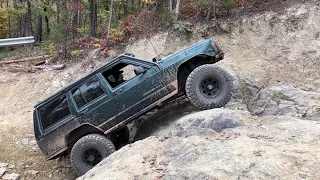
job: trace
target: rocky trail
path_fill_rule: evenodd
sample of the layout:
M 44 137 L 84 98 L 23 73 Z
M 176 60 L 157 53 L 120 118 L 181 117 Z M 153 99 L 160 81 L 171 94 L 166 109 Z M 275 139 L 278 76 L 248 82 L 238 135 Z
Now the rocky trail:
M 319 179 L 320 145 L 320 122 L 318 118 L 319 112 L 319 93 L 302 92 L 294 88 L 279 86 L 272 86 L 264 89 L 252 96 L 251 109 L 258 110 L 263 107 L 263 111 L 251 112 L 233 105 L 241 102 L 236 99 L 227 107 L 203 111 L 196 110 L 190 103 L 183 101 L 154 113 L 145 118 L 141 118 L 133 127 L 138 127 L 136 138 L 141 140 L 126 146 L 107 158 L 93 169 L 79 179 L 179 179 Z M 182 111 L 178 117 L 169 118 L 172 107 L 177 112 Z M 308 103 L 298 105 L 303 101 L 307 101 Z
M 234 76 L 234 97 L 227 107 L 200 112 L 184 99 L 178 101 L 157 111 L 151 112 L 130 124 L 132 143 L 117 151 L 79 179 L 232 179 L 320 179 L 320 70 L 320 18 L 319 2 L 309 1 L 277 12 L 272 11 L 252 15 L 238 19 L 228 19 L 207 25 L 202 24 L 194 25 L 192 37 L 178 37 L 169 32 L 159 33 L 148 40 L 142 39 L 128 46 L 125 51 L 133 53 L 137 56 L 148 59 L 156 57 L 156 53 L 151 48 L 150 40 L 162 57 L 205 38 L 214 38 L 226 53 L 225 59 L 219 65 L 229 70 Z M 32 73 L 0 73 L 0 179 L 39 179 L 69 180 L 78 178 L 69 165 L 68 157 L 50 161 L 46 161 L 34 142 L 32 118 L 33 107 L 36 102 L 50 95 L 79 77 L 106 61 L 93 52 L 86 60 L 60 71 L 47 71 Z

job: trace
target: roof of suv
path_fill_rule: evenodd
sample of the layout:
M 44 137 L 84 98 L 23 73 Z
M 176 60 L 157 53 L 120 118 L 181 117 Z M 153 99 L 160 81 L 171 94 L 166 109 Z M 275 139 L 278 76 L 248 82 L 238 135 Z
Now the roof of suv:
M 129 56 L 125 54 L 122 54 L 118 56 L 113 58 L 102 66 L 95 70 L 89 73 L 78 79 L 73 81 L 72 83 L 58 91 L 58 92 L 42 101 L 37 102 L 35 106 L 33 107 L 37 108 L 40 106 L 62 94 L 68 91 L 72 88 L 77 84 L 78 84 L 86 80 L 93 75 L 101 71 L 107 67 L 120 60 L 124 57 L 136 60 L 145 62 L 154 64 L 154 63 L 135 58 L 131 56 Z

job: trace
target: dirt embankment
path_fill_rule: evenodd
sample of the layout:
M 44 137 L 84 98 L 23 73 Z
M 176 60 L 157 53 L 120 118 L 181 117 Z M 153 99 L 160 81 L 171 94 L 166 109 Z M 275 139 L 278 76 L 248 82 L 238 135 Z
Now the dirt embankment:
M 163 110 L 160 116 L 156 114 L 151 117 L 149 122 L 137 121 L 138 128 L 134 128 L 136 135 L 135 139 L 144 139 L 150 135 L 171 136 L 169 140 L 152 137 L 138 142 L 131 146 L 127 146 L 105 161 L 105 165 L 109 167 L 113 177 L 140 177 L 146 179 L 156 177 L 166 177 L 170 179 L 193 177 L 191 173 L 204 179 L 228 177 L 230 172 L 237 172 L 241 177 L 272 178 L 282 177 L 316 179 L 319 160 L 319 153 L 316 149 L 319 145 L 318 123 L 314 121 L 304 121 L 299 118 L 313 120 L 317 118 L 317 102 L 312 94 L 319 93 L 320 81 L 320 39 L 319 35 L 320 31 L 320 8 L 315 4 L 302 4 L 290 8 L 280 13 L 276 12 L 269 12 L 253 15 L 236 20 L 229 20 L 209 25 L 195 25 L 193 29 L 194 33 L 190 38 L 178 37 L 169 33 L 163 33 L 152 37 L 151 41 L 161 55 L 166 55 L 205 38 L 214 38 L 226 52 L 226 59 L 219 64 L 230 70 L 241 81 L 239 88 L 242 92 L 229 106 L 231 113 L 236 109 L 244 110 L 248 107 L 257 107 L 259 116 L 286 115 L 280 118 L 270 117 L 259 118 L 245 113 L 241 127 L 230 132 L 218 133 L 212 130 L 200 130 L 204 135 L 198 135 L 199 129 L 187 130 L 187 134 L 178 127 L 182 124 L 175 121 L 181 117 L 195 111 L 190 105 L 184 104 Z M 62 179 L 66 178 L 71 179 L 76 177 L 68 164 L 68 160 L 61 159 L 52 161 L 45 161 L 43 156 L 34 144 L 32 117 L 33 106 L 39 99 L 43 99 L 91 69 L 100 65 L 102 61 L 89 59 L 63 71 L 47 72 L 41 72 L 30 74 L 5 72 L 0 74 L 0 152 L 0 161 L 15 166 L 7 169 L 8 173 L 14 172 L 26 179 Z M 293 102 L 297 99 L 281 89 L 273 94 L 266 87 L 270 84 L 275 85 L 284 84 L 290 87 L 292 91 L 308 95 L 315 102 L 308 108 Z M 127 47 L 126 51 L 134 53 L 139 57 L 150 59 L 157 56 L 148 40 L 143 39 Z M 270 102 L 255 98 L 260 91 L 270 98 Z M 213 165 L 195 169 L 188 166 L 196 161 L 198 167 L 207 164 Z M 194 116 L 201 117 L 201 114 L 195 114 L 183 120 L 198 121 Z M 92 178 L 101 177 L 100 165 Z M 145 145 L 149 145 L 144 154 L 139 155 L 140 151 Z M 218 174 L 212 177 L 210 168 L 217 170 Z M 190 151 L 179 151 L 185 147 L 190 147 Z M 157 170 L 158 166 L 169 170 Z M 128 174 L 124 173 L 122 169 L 128 169 Z M 28 170 L 40 171 L 35 174 Z M 210 116 L 213 120 L 218 114 Z M 237 154 L 231 150 L 242 151 Z M 218 159 L 226 153 L 223 160 Z M 202 121 L 211 119 L 199 118 Z M 224 162 L 232 162 L 228 166 Z M 235 169 L 240 162 L 241 167 Z M 176 145 L 166 150 L 172 144 Z M 248 147 L 254 147 L 247 152 Z M 270 171 L 264 171 L 268 166 Z M 266 160 L 260 164 L 261 159 Z M 129 157 L 122 159 L 117 157 Z

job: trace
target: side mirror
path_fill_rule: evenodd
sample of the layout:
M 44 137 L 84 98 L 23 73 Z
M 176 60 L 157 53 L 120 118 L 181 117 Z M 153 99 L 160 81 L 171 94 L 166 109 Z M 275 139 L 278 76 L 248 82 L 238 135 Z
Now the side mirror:
M 134 71 L 137 76 L 141 74 L 143 74 L 148 70 L 140 66 L 136 66 L 134 69 Z
M 124 55 L 128 56 L 135 57 L 135 55 L 131 53 L 124 53 Z

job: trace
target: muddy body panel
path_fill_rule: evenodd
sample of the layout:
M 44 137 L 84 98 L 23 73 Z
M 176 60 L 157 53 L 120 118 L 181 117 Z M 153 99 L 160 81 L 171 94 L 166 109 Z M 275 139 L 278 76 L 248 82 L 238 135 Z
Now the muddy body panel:
M 189 47 L 163 59 L 157 63 L 145 61 L 131 56 L 123 55 L 118 56 L 110 62 L 70 85 L 44 101 L 39 103 L 35 106 L 34 119 L 34 128 L 36 139 L 41 150 L 48 160 L 55 157 L 70 148 L 74 142 L 82 137 L 73 137 L 75 131 L 84 126 L 92 128 L 101 133 L 107 135 L 116 131 L 123 127 L 128 123 L 172 97 L 178 96 L 179 92 L 178 81 L 178 71 L 179 67 L 189 60 L 197 56 L 206 56 L 210 63 L 215 63 L 223 58 L 223 53 L 218 47 L 213 40 L 209 39 Z M 117 69 L 129 66 L 140 67 L 140 71 L 135 71 L 135 76 L 118 85 L 114 85 L 112 80 L 117 78 L 112 74 L 107 74 Z M 79 136 L 85 134 L 86 128 L 82 128 Z M 72 136 L 71 140 L 68 138 Z

